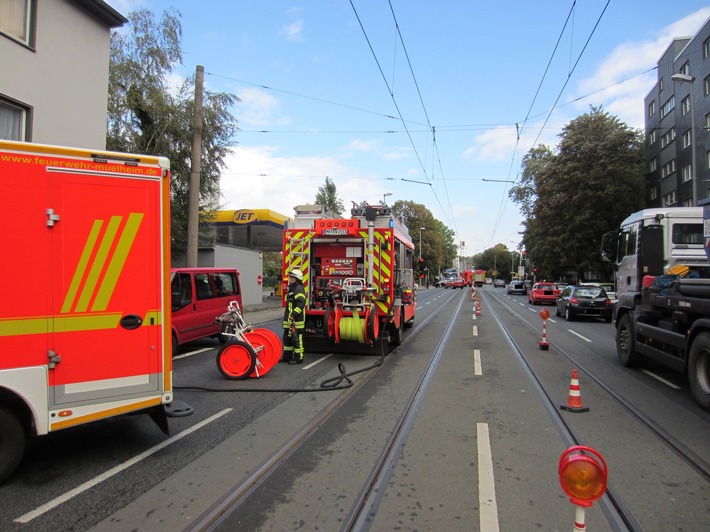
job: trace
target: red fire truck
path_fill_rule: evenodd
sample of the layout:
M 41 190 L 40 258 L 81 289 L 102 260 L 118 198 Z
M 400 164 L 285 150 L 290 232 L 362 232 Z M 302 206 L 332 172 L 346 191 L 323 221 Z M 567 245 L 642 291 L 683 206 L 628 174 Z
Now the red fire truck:
M 302 269 L 307 297 L 304 343 L 307 350 L 320 350 L 358 352 L 366 351 L 366 346 L 382 345 L 387 340 L 394 345 L 402 344 L 404 329 L 413 326 L 416 308 L 414 286 L 414 245 L 407 228 L 397 220 L 388 206 L 363 204 L 353 206 L 350 219 L 332 217 L 320 205 L 304 205 L 295 207 L 295 218 L 284 231 L 283 250 L 284 295 L 286 291 L 287 275 L 292 268 Z

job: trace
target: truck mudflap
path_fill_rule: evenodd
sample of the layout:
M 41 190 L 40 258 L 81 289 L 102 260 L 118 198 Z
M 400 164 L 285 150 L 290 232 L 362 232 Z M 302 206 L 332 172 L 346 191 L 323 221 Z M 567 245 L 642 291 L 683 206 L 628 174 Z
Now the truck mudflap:
M 193 414 L 194 410 L 192 406 L 180 400 L 174 400 L 170 403 L 157 406 L 150 409 L 149 414 L 151 418 L 158 426 L 165 435 L 170 435 L 168 420 L 170 418 L 186 417 Z

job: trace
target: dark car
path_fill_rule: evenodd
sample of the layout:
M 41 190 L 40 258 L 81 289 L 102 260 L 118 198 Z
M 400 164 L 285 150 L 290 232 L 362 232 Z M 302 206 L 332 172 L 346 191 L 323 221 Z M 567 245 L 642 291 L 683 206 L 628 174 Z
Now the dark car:
M 556 302 L 556 315 L 560 316 L 564 315 L 566 320 L 571 321 L 580 317 L 591 317 L 604 319 L 609 324 L 612 319 L 613 304 L 602 287 L 568 285 L 562 291 Z
M 498 287 L 505 287 L 506 285 L 505 280 L 501 279 L 495 279 L 493 283 L 493 286 L 497 288 Z

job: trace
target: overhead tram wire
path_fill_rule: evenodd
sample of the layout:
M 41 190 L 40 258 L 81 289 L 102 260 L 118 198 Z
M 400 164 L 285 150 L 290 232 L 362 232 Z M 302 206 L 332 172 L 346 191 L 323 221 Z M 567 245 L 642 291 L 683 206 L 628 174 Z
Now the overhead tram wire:
M 520 128 L 516 122 L 516 142 L 511 159 L 508 175 L 510 179 L 512 168 L 516 158 L 520 143 L 520 136 L 521 132 L 525 127 L 529 118 L 530 114 L 540 92 L 543 84 L 546 78 L 561 41 L 576 5 L 576 0 L 574 0 L 562 29 L 561 30 L 554 48 L 529 108 Z M 503 195 L 496 220 L 491 237 L 491 242 L 495 237 L 495 235 L 502 220 L 504 210 L 507 203 L 508 196 L 507 192 L 509 189 L 506 185 L 504 195 Z M 517 174 L 516 177 L 513 181 L 517 181 Z
M 453 223 L 446 218 L 450 225 L 453 225 L 454 230 L 458 235 L 458 230 L 455 221 L 446 183 L 446 179 L 444 178 L 443 171 L 436 141 L 436 134 L 435 127 L 431 123 L 417 80 L 400 28 L 397 18 L 392 5 L 391 0 L 387 0 L 394 20 L 397 33 L 404 52 L 411 75 L 428 125 L 432 134 L 433 151 L 436 153 L 439 164 L 439 167 L 442 172 L 442 181 Z M 447 215 L 440 202 L 435 190 L 432 190 L 445 216 Z
M 599 24 L 611 0 L 608 0 L 604 7 L 586 41 L 585 44 L 570 71 L 557 97 L 544 122 L 533 144 L 533 146 L 537 143 L 543 130 L 549 119 L 553 111 L 557 109 L 557 105 L 570 79 L 587 47 Z
M 446 212 L 437 195 L 433 188 L 426 169 L 418 150 L 412 138 L 411 133 L 404 120 L 400 109 L 390 85 L 384 73 L 381 65 L 374 50 L 371 42 L 360 18 L 356 8 L 351 0 L 350 4 L 373 57 L 395 107 L 401 119 L 407 135 L 427 182 L 444 214 L 446 217 Z
M 278 92 L 306 99 L 357 111 L 404 122 L 410 122 L 410 123 L 422 126 L 429 127 L 428 124 L 419 123 L 411 120 L 405 120 L 401 115 L 397 117 L 384 113 L 369 110 L 350 105 L 301 94 L 294 92 L 276 88 L 261 84 L 246 81 L 230 77 L 209 72 L 204 73 L 211 76 L 261 88 L 269 91 Z
M 563 93 L 581 59 L 598 27 L 598 26 L 608 7 L 611 0 L 607 0 L 607 1 L 594 26 L 587 39 L 574 64 L 570 70 L 564 83 L 560 91 L 543 124 L 540 128 L 537 136 L 532 146 L 536 145 L 553 111 L 557 108 L 557 104 Z M 502 218 L 502 208 L 494 227 L 494 232 L 495 232 Z M 576 4 L 576 0 L 574 1 L 572 8 Z

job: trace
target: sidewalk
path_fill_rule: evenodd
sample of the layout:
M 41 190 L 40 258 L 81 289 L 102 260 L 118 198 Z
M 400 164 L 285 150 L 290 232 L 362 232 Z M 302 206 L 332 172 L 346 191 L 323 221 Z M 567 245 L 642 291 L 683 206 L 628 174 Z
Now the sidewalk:
M 283 314 L 281 298 L 277 296 L 269 296 L 267 292 L 262 297 L 262 303 L 244 305 L 244 318 L 246 322 L 252 325 L 256 325 L 280 318 Z

